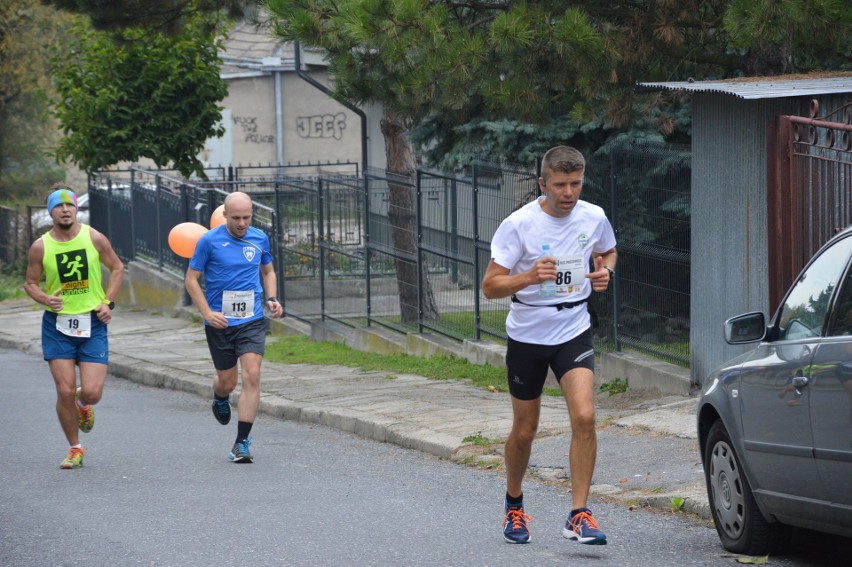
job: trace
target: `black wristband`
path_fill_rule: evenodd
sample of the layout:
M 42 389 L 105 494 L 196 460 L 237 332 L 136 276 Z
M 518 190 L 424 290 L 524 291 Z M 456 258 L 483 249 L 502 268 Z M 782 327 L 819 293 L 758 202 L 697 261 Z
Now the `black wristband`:
M 115 308 L 115 302 L 113 301 L 109 301 L 106 303 L 109 309 L 112 310 Z
M 266 299 L 268 300 L 266 301 L 271 301 L 276 303 L 280 303 L 277 297 L 271 297 Z

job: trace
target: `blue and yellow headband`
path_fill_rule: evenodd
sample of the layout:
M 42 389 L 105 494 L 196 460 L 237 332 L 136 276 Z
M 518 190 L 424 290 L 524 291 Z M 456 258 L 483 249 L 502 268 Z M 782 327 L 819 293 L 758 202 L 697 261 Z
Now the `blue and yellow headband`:
M 57 206 L 64 203 L 72 205 L 76 208 L 78 207 L 76 195 L 70 190 L 66 188 L 60 188 L 50 194 L 47 199 L 47 209 L 49 213 Z

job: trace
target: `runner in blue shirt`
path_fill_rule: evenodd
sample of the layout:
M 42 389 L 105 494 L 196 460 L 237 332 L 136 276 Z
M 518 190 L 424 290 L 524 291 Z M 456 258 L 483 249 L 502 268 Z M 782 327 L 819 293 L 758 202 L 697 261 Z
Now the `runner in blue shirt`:
M 251 226 L 253 207 L 251 198 L 243 192 L 233 192 L 224 200 L 224 213 L 226 223 L 204 234 L 199 241 L 186 273 L 185 283 L 188 293 L 204 318 L 207 341 L 216 372 L 213 383 L 214 397 L 212 405 L 214 416 L 223 425 L 229 423 L 231 416 L 229 397 L 238 384 L 238 360 L 242 376 L 242 388 L 238 403 L 238 433 L 228 460 L 239 463 L 250 463 L 254 460 L 249 449 L 251 442 L 250 433 L 257 414 L 260 400 L 260 369 L 265 349 L 267 325 L 262 309 L 263 297 L 273 316 L 277 318 L 283 314 L 283 308 L 276 297 L 277 284 L 268 237 L 260 230 Z M 207 291 L 202 290 L 199 278 L 203 273 Z

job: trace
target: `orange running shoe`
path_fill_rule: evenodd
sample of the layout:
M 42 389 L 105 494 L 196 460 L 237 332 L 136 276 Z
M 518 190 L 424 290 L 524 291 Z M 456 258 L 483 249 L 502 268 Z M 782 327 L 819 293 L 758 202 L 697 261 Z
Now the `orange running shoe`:
M 83 467 L 83 458 L 85 451 L 81 446 L 80 448 L 70 448 L 66 457 L 60 464 L 60 468 L 65 469 L 71 469 Z
M 95 421 L 95 417 L 94 410 L 90 404 L 86 409 L 81 409 L 77 402 L 81 393 L 81 389 L 79 386 L 75 392 L 74 402 L 78 413 L 78 424 L 79 428 L 82 432 L 87 433 L 93 429 Z

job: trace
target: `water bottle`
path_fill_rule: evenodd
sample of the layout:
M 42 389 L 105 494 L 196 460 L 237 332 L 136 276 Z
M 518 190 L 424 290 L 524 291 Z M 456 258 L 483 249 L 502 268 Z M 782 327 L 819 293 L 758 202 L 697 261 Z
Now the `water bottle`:
M 555 280 L 546 280 L 542 282 L 541 281 L 539 293 L 541 297 L 552 297 L 556 296 L 556 285 Z M 550 245 L 548 242 L 541 245 L 542 253 L 540 257 L 544 257 L 551 256 Z

